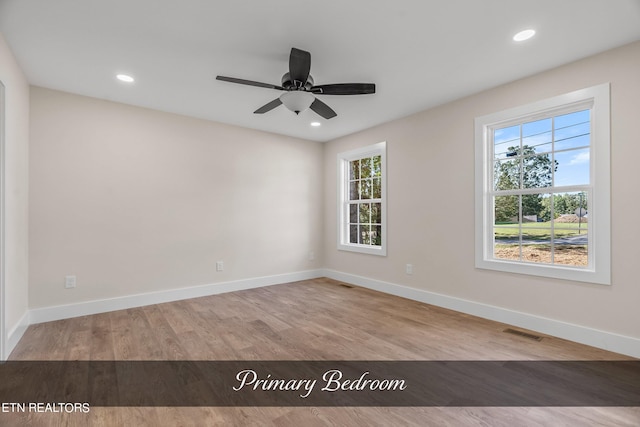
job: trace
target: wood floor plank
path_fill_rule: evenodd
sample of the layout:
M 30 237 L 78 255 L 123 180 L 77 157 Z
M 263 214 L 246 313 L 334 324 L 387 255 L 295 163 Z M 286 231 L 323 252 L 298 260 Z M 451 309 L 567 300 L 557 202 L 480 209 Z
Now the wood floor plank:
M 90 360 L 115 360 L 115 351 L 113 337 L 113 331 L 111 323 L 111 313 L 103 313 L 92 316 L 93 324 L 90 345 Z M 50 359 L 55 359 L 51 356 Z
M 53 322 L 31 325 L 11 355 L 10 360 L 631 360 L 625 356 L 545 335 L 538 341 L 504 333 L 507 325 L 354 286 L 348 286 L 333 280 L 323 278 L 81 317 Z M 69 426 L 81 425 L 96 426 L 125 425 L 238 426 L 464 426 L 468 425 L 505 426 L 639 426 L 640 422 L 639 408 L 346 408 L 341 407 L 191 408 L 98 408 L 86 414 L 0 414 L 0 425 Z

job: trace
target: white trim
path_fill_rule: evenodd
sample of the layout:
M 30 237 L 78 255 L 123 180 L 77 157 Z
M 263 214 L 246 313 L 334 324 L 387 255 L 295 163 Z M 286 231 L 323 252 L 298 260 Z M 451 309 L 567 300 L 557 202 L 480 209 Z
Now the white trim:
M 8 334 L 8 337 L 6 343 L 6 354 L 3 360 L 6 360 L 14 349 L 26 331 L 29 325 L 29 318 L 30 314 L 27 310 L 18 322 L 12 329 Z
M 337 249 L 341 250 L 381 256 L 387 256 L 387 173 L 386 140 L 375 144 L 351 150 L 346 152 L 338 153 L 337 158 L 337 181 L 338 187 L 337 192 L 338 198 L 337 205 Z M 381 240 L 382 244 L 380 247 L 376 246 L 359 244 L 346 243 L 348 234 L 347 230 L 348 226 L 348 221 L 344 222 L 348 217 L 348 213 L 345 209 L 349 189 L 345 185 L 348 174 L 348 162 L 354 160 L 377 155 L 381 155 Z
M 578 325 L 490 305 L 387 282 L 333 270 L 325 269 L 324 276 L 337 280 L 394 295 L 453 310 L 491 320 L 531 330 L 591 346 L 633 357 L 640 358 L 640 339 Z
M 30 310 L 29 323 L 33 324 L 107 312 L 169 302 L 218 294 L 298 281 L 322 277 L 322 270 L 309 270 L 306 271 L 254 278 L 168 290 L 126 296 L 57 306 L 38 308 Z
M 479 268 L 607 285 L 611 285 L 611 267 L 610 158 L 610 83 L 605 83 L 562 95 L 475 118 L 475 267 Z M 492 184 L 488 182 L 489 152 L 488 143 L 490 128 L 499 124 L 517 122 L 537 114 L 546 114 L 586 103 L 591 101 L 592 140 L 596 142 L 591 145 L 591 166 L 589 234 L 590 238 L 589 252 L 590 268 L 578 268 L 567 266 L 526 263 L 515 261 L 500 260 L 492 258 L 493 250 L 492 227 L 493 209 L 488 200 L 487 193 Z
M 34 309 L 25 314 L 10 333 L 7 345 L 7 357 L 15 347 L 30 324 L 32 324 L 143 306 L 273 285 L 325 277 L 359 286 L 445 308 L 561 338 L 634 357 L 640 358 L 640 339 L 595 329 L 521 312 L 405 286 L 329 269 L 319 269 L 294 273 L 270 276 L 184 288 L 74 304 Z

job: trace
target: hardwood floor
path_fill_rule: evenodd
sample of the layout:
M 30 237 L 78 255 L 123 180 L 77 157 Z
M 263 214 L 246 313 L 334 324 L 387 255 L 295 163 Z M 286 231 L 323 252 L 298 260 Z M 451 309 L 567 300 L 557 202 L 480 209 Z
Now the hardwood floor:
M 628 360 L 632 358 L 548 336 L 538 341 L 502 332 L 507 325 L 354 286 L 347 286 L 328 278 L 292 283 L 33 325 L 28 330 L 11 355 L 10 360 Z M 0 413 L 0 425 L 69 426 L 81 425 L 112 426 L 120 425 L 267 426 L 460 426 L 473 425 L 496 426 L 640 426 L 640 408 L 554 408 L 518 407 L 514 408 L 444 407 L 272 407 L 160 408 L 146 407 L 120 408 L 92 407 L 88 414 L 36 414 Z

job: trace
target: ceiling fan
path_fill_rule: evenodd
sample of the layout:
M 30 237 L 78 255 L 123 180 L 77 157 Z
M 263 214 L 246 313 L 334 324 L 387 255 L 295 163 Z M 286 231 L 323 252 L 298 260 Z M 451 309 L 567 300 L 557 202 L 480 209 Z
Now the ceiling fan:
M 296 48 L 292 48 L 289 59 L 289 71 L 283 75 L 281 86 L 248 80 L 217 75 L 216 80 L 285 91 L 282 95 L 254 111 L 255 114 L 263 114 L 283 104 L 290 110 L 297 114 L 309 108 L 327 120 L 337 116 L 336 112 L 323 102 L 316 98 L 316 95 L 350 95 L 371 94 L 375 93 L 375 84 L 367 83 L 346 83 L 319 85 L 314 85 L 314 80 L 310 74 L 311 57 L 310 53 Z

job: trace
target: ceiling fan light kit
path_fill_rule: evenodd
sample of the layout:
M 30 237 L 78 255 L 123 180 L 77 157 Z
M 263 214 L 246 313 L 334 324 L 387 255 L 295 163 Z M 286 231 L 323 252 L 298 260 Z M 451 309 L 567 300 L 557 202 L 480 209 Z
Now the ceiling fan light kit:
M 281 96 L 254 111 L 255 114 L 264 114 L 282 104 L 291 111 L 297 114 L 309 108 L 325 119 L 330 119 L 338 115 L 328 105 L 318 99 L 315 95 L 358 95 L 375 93 L 375 84 L 367 83 L 343 83 L 314 86 L 314 80 L 310 75 L 311 53 L 292 47 L 289 62 L 289 71 L 282 76 L 281 86 L 224 76 L 216 76 L 217 80 L 277 90 L 286 91 Z
M 279 98 L 282 103 L 287 108 L 291 111 L 297 114 L 309 108 L 315 99 L 314 95 L 309 92 L 303 91 L 290 91 L 282 94 Z

